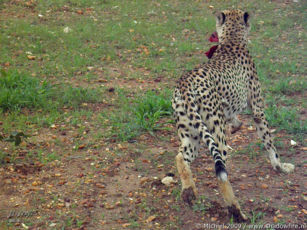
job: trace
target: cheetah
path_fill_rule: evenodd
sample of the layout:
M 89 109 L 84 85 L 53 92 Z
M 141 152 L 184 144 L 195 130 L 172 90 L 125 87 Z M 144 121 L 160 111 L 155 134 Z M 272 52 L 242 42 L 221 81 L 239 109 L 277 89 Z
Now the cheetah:
M 254 62 L 253 62 L 248 50 L 248 34 L 250 30 L 250 16 L 248 12 L 244 12 L 240 10 L 226 10 L 216 14 L 216 29 L 219 41 L 216 49 L 213 55 L 208 62 L 183 75 L 179 80 L 173 94 L 172 103 L 178 133 L 181 143 L 176 160 L 177 168 L 182 184 L 182 191 L 181 196 L 183 201 L 191 205 L 197 194 L 197 190 L 193 180 L 190 165 L 198 155 L 201 143 L 204 142 L 208 147 L 215 164 L 215 171 L 218 181 L 220 191 L 227 206 L 230 214 L 234 215 L 236 221 L 243 221 L 247 219 L 242 210 L 229 182 L 225 163 L 228 149 L 225 136 L 225 128 L 226 122 L 231 122 L 234 129 L 239 129 L 242 123 L 236 116 L 247 107 L 251 108 L 258 135 L 262 141 L 268 153 L 273 169 L 288 173 L 294 171 L 294 165 L 287 163 L 281 163 L 272 139 L 264 113 L 264 101 L 261 95 L 261 89 Z

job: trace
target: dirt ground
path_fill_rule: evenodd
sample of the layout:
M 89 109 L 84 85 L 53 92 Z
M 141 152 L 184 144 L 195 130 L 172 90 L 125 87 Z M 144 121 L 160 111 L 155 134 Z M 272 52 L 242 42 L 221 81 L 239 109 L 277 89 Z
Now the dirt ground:
M 120 144 L 115 142 L 98 151 L 87 148 L 80 148 L 77 154 L 64 155 L 61 161 L 56 160 L 47 165 L 37 162 L 30 164 L 8 164 L 0 169 L 1 182 L 0 191 L 0 205 L 7 208 L 2 209 L 1 219 L 10 222 L 12 229 L 21 229 L 27 227 L 31 229 L 54 229 L 65 224 L 65 229 L 123 229 L 127 228 L 144 229 L 217 229 L 229 226 L 237 230 L 244 227 L 234 224 L 218 192 L 212 159 L 205 154 L 208 150 L 202 149 L 202 153 L 192 165 L 192 169 L 199 192 L 199 196 L 192 207 L 187 206 L 180 200 L 180 184 L 176 183 L 168 187 L 161 183 L 161 179 L 170 173 L 175 174 L 174 179 L 178 182 L 178 175 L 176 171 L 174 159 L 179 143 L 173 126 L 169 124 L 171 131 L 160 131 L 155 138 L 148 134 L 142 135 L 132 143 Z M 280 224 L 287 229 L 293 229 L 290 224 L 306 224 L 306 162 L 306 153 L 299 147 L 290 147 L 289 141 L 284 140 L 286 148 L 278 149 L 284 162 L 293 162 L 296 167 L 295 172 L 291 174 L 283 174 L 274 171 L 265 155 L 265 151 L 260 149 L 259 145 L 250 145 L 258 140 L 248 115 L 241 115 L 244 125 L 237 133 L 229 137 L 228 144 L 239 152 L 231 152 L 227 164 L 231 183 L 243 209 L 250 219 L 246 224 L 275 224 L 275 228 Z M 55 129 L 48 131 L 38 139 L 33 139 L 27 142 L 27 146 L 42 144 L 49 148 L 48 143 L 55 135 L 62 137 L 64 143 L 69 142 L 71 133 Z M 120 151 L 121 155 L 116 155 L 108 160 L 107 155 L 113 156 L 115 151 Z M 284 136 L 279 131 L 275 136 Z M 65 222 L 68 216 L 72 223 Z M 20 157 L 27 153 L 20 151 Z

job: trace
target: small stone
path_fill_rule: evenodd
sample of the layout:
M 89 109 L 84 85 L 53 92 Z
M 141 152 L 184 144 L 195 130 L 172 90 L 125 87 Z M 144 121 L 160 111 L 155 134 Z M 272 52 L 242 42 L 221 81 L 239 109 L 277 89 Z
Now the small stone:
M 169 186 L 173 183 L 176 183 L 173 178 L 174 177 L 166 176 L 168 177 L 164 177 L 161 181 L 164 185 Z
M 64 33 L 68 33 L 72 31 L 72 29 L 68 27 L 65 27 L 63 30 Z
M 293 140 L 290 141 L 291 146 L 296 146 L 297 144 L 298 143 Z

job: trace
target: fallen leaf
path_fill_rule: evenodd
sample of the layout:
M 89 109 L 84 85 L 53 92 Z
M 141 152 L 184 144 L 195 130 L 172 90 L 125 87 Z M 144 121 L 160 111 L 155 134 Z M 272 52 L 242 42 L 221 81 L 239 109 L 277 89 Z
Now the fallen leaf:
M 246 190 L 247 189 L 244 184 L 241 184 L 240 187 L 241 190 Z
M 274 223 L 277 223 L 278 221 L 278 219 L 275 215 L 273 218 Z
M 106 186 L 100 183 L 96 183 L 96 185 L 95 183 L 96 187 L 104 189 L 102 188 L 106 188 L 104 187 Z
M 263 189 L 267 189 L 268 187 L 268 185 L 266 184 L 261 184 L 261 188 Z
M 30 55 L 27 56 L 28 60 L 35 60 L 36 56 Z
M 64 207 L 66 205 L 63 203 L 58 203 L 58 205 L 56 205 L 60 208 Z
M 35 182 L 32 182 L 32 186 L 37 186 L 41 184 L 41 183 L 37 181 L 33 181 Z
M 105 203 L 105 208 L 111 210 L 109 209 L 114 209 L 116 207 L 113 205 L 111 205 L 107 203 Z
M 209 172 L 212 172 L 213 170 L 213 168 L 211 167 L 206 167 L 205 170 Z
M 149 178 L 147 177 L 143 177 L 140 179 L 140 183 L 141 185 L 149 181 Z
M 146 219 L 146 221 L 147 223 L 151 222 L 156 219 L 156 216 L 154 215 L 150 216 Z

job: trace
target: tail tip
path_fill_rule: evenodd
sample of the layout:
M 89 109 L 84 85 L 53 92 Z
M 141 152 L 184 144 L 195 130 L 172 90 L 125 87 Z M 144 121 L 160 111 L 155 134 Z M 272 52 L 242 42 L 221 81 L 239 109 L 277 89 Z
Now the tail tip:
M 223 181 L 227 181 L 227 171 L 226 171 L 224 163 L 221 161 L 217 161 L 215 164 L 216 176 L 217 176 L 219 180 Z
M 217 176 L 219 180 L 224 181 L 224 182 L 227 181 L 227 175 L 226 171 L 221 171 Z

